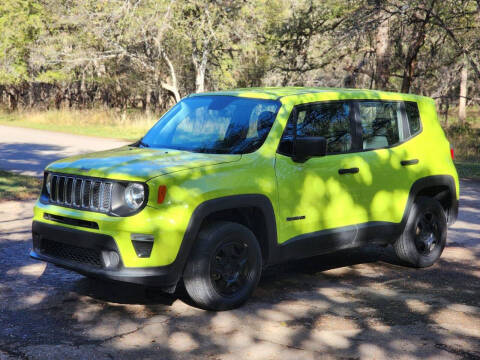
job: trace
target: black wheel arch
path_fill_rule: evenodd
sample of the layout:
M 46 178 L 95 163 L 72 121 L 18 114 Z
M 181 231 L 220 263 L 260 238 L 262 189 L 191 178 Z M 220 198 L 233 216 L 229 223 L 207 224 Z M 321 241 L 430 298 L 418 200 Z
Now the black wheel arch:
M 240 214 L 236 222 L 248 226 L 258 237 L 258 232 L 248 224 L 249 219 L 245 219 L 245 213 L 241 209 L 254 209 L 261 218 L 265 226 L 261 231 L 264 231 L 262 238 L 258 239 L 261 247 L 264 264 L 269 265 L 270 259 L 275 258 L 275 252 L 277 248 L 277 229 L 274 210 L 271 201 L 267 196 L 260 194 L 247 194 L 239 195 L 227 196 L 206 201 L 197 206 L 190 219 L 181 244 L 177 257 L 174 262 L 178 275 L 179 280 L 199 232 L 204 225 L 213 220 L 221 221 L 226 220 L 232 221 L 232 218 L 225 218 L 225 214 Z
M 406 223 L 410 211 L 417 197 L 422 196 L 432 197 L 439 201 L 444 209 L 447 217 L 447 224 L 452 225 L 456 220 L 458 216 L 458 208 L 459 204 L 456 194 L 456 190 L 455 179 L 450 175 L 433 175 L 418 179 L 412 184 L 403 217 L 401 223 L 402 230 Z

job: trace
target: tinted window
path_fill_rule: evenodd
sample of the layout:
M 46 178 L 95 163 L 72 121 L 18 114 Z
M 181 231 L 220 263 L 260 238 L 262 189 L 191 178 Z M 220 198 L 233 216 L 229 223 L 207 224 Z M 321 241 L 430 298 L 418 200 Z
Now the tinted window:
M 141 143 L 145 146 L 159 148 L 177 149 L 197 152 L 234 154 L 252 152 L 259 148 L 266 138 L 274 122 L 280 103 L 276 101 L 224 96 L 197 96 L 184 99 L 176 105 L 160 119 L 158 123 L 146 134 Z
M 382 148 L 393 146 L 401 141 L 405 138 L 403 131 L 401 111 L 401 102 L 371 101 L 366 101 L 364 102 L 359 102 L 359 114 L 361 123 L 363 140 L 363 150 Z
M 350 151 L 352 144 L 352 140 L 350 124 L 350 108 L 348 104 L 344 102 L 333 102 L 331 103 L 320 103 L 297 109 L 287 125 L 282 138 L 279 149 L 281 153 L 291 154 L 295 121 L 297 122 L 296 133 L 296 137 L 325 137 L 327 141 L 327 154 L 340 153 Z
M 421 128 L 420 121 L 420 117 L 417 103 L 413 102 L 405 102 L 405 106 L 406 112 L 407 117 L 410 130 L 410 135 L 414 135 L 420 132 Z

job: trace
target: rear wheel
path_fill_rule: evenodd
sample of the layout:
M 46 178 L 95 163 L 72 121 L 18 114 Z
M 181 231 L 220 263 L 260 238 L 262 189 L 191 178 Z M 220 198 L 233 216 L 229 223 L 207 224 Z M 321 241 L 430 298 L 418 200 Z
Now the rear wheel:
M 446 244 L 447 230 L 447 226 L 446 215 L 441 205 L 437 200 L 427 197 L 418 197 L 415 202 L 408 217 L 407 224 L 401 237 L 395 242 L 394 247 L 397 256 L 411 265 L 415 267 L 427 267 L 433 265 L 440 257 Z
M 201 231 L 193 249 L 191 255 L 184 272 L 184 282 L 186 291 L 193 301 L 201 308 L 212 310 L 225 310 L 238 307 L 247 300 L 255 288 L 260 278 L 262 265 L 261 251 L 255 236 L 249 229 L 242 225 L 230 222 L 219 222 L 211 225 Z

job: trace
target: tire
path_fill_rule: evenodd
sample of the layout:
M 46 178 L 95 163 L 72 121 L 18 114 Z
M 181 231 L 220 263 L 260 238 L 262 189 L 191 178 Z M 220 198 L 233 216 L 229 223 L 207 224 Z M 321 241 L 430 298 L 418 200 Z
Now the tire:
M 440 257 L 446 244 L 447 232 L 447 224 L 446 215 L 441 205 L 437 200 L 427 197 L 418 197 L 415 201 L 408 216 L 407 222 L 403 233 L 400 237 L 394 244 L 395 251 L 398 257 L 413 267 L 422 268 L 432 266 Z
M 243 304 L 250 296 L 257 285 L 261 275 L 262 263 L 261 249 L 255 235 L 245 226 L 231 222 L 216 222 L 201 231 L 192 250 L 184 271 L 183 279 L 186 291 L 195 304 L 199 307 L 208 310 L 226 310 L 236 308 Z

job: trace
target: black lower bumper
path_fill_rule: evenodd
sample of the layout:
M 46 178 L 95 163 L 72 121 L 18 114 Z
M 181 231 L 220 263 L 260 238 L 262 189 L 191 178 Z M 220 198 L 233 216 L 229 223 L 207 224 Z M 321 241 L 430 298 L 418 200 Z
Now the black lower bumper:
M 172 292 L 181 276 L 181 270 L 176 263 L 167 266 L 139 268 L 124 267 L 114 239 L 108 235 L 78 230 L 34 221 L 32 227 L 33 249 L 30 254 L 32 258 L 52 263 L 56 265 L 88 276 L 110 280 L 159 287 Z M 113 266 L 107 259 L 113 254 L 117 253 L 120 261 Z

